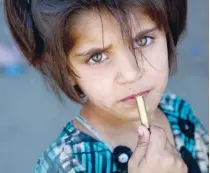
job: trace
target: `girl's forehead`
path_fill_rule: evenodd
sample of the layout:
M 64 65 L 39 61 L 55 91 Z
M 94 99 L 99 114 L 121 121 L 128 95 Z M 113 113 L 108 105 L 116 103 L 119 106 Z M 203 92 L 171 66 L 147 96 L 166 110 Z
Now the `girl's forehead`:
M 70 33 L 75 37 L 77 41 L 83 42 L 84 41 L 93 42 L 97 41 L 98 38 L 100 38 L 100 42 L 103 34 L 106 38 L 114 34 L 115 35 L 121 35 L 121 27 L 119 22 L 109 13 L 105 11 L 104 11 L 99 14 L 99 12 L 95 10 L 90 10 L 88 11 L 84 11 L 75 17 L 74 21 L 75 21 L 71 28 L 71 32 Z M 150 17 L 138 11 L 135 11 L 137 12 L 131 14 L 129 17 L 130 21 L 129 22 L 132 34 L 133 35 L 134 35 L 142 30 L 146 29 L 150 29 L 156 25 L 150 18 Z

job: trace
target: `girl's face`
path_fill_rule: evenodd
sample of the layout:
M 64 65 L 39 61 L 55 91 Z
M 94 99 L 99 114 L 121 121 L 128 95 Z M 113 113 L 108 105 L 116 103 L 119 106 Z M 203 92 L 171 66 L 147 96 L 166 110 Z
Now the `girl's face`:
M 133 41 L 129 41 L 123 40 L 119 24 L 115 18 L 105 12 L 101 14 L 101 19 L 97 12 L 87 11 L 86 12 L 80 13 L 73 28 L 73 33 L 76 38 L 76 43 L 69 55 L 70 62 L 74 67 L 75 72 L 81 77 L 74 81 L 82 90 L 88 98 L 90 108 L 100 114 L 107 116 L 129 120 L 133 120 L 138 119 L 138 112 L 135 98 L 125 99 L 130 96 L 138 94 L 143 95 L 149 114 L 152 114 L 156 110 L 167 83 L 168 75 L 168 62 L 167 43 L 164 31 L 158 29 L 157 25 L 148 17 L 136 11 L 136 17 L 131 19 Z M 129 46 L 133 46 L 136 56 L 136 60 L 134 55 Z

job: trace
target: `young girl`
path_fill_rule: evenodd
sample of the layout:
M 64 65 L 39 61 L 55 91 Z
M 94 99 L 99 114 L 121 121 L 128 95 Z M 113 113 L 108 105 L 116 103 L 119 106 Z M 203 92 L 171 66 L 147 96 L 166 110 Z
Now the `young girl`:
M 9 25 L 13 36 L 24 55 L 49 81 L 57 94 L 60 88 L 71 100 L 82 104 L 80 115 L 69 122 L 55 141 L 45 151 L 36 165 L 35 173 L 111 173 L 115 172 L 144 173 L 208 173 L 208 137 L 206 131 L 195 116 L 189 104 L 181 98 L 171 93 L 164 92 L 168 78 L 176 64 L 176 46 L 179 38 L 185 28 L 186 22 L 187 4 L 186 0 L 94 0 L 5 0 L 5 7 Z M 139 117 L 135 97 L 140 95 L 144 97 L 150 124 L 149 130 L 141 124 Z

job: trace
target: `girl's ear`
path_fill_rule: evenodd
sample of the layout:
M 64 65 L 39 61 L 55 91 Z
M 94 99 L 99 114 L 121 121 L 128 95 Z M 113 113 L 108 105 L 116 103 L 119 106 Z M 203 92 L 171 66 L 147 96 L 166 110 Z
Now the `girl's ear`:
M 75 76 L 73 74 L 70 76 L 70 80 L 72 85 L 80 98 L 84 98 L 85 96 L 85 95 L 78 83 Z
M 76 86 L 77 85 L 76 78 L 72 76 L 70 76 L 70 79 L 72 86 Z
M 5 0 L 4 3 L 4 8 L 7 20 L 8 21 L 11 33 L 16 42 L 24 56 L 32 63 L 40 58 L 44 51 L 44 42 L 39 33 L 35 25 L 31 11 L 31 4 L 33 0 Z

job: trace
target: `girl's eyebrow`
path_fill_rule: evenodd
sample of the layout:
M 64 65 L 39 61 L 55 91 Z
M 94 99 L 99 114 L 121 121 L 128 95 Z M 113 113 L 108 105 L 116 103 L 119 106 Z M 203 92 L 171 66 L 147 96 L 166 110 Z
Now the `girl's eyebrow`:
M 143 37 L 148 34 L 155 31 L 159 28 L 158 26 L 154 26 L 153 28 L 141 30 L 138 34 L 137 32 L 136 36 L 132 39 L 134 40 L 139 39 L 137 38 Z
M 107 45 L 106 47 L 102 48 L 92 48 L 87 51 L 81 53 L 75 54 L 74 58 L 75 57 L 80 57 L 84 56 L 93 55 L 99 52 L 104 52 L 110 49 L 111 49 L 112 45 Z M 153 28 L 141 30 L 133 39 L 134 40 L 135 40 L 146 35 L 147 34 L 154 31 L 158 29 L 158 26 L 154 26 Z
M 84 56 L 93 55 L 100 52 L 104 52 L 110 49 L 111 49 L 112 45 L 109 45 L 103 48 L 92 48 L 85 52 L 81 53 L 75 55 L 75 57 L 77 57 L 80 56 L 78 57 Z

